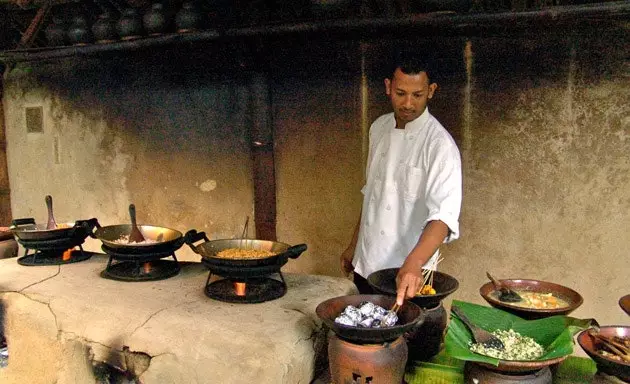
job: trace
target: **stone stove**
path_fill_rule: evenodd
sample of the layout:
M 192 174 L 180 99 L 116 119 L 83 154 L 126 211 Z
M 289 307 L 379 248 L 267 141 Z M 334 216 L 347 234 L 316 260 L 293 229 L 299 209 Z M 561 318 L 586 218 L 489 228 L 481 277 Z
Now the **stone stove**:
M 0 370 L 0 380 L 3 384 L 24 383 L 94 383 L 92 366 L 97 362 L 105 362 L 125 370 L 133 370 L 143 384 L 199 383 L 310 383 L 315 377 L 317 360 L 325 358 L 326 335 L 315 312 L 316 305 L 328 298 L 355 293 L 354 285 L 348 279 L 298 274 L 284 274 L 288 292 L 278 299 L 256 304 L 237 304 L 210 299 L 204 291 L 208 270 L 200 263 L 181 263 L 180 274 L 164 280 L 128 283 L 99 277 L 107 262 L 107 255 L 96 254 L 91 258 L 80 263 L 32 268 L 19 265 L 15 259 L 0 260 L 0 297 L 6 309 L 5 325 L 9 351 L 9 365 Z M 130 368 L 129 354 L 144 357 L 143 363 Z

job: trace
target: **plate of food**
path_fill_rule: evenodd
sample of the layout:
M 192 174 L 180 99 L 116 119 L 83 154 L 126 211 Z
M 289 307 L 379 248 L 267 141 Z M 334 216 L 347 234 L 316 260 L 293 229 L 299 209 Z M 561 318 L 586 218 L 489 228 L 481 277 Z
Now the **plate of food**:
M 470 361 L 500 372 L 532 372 L 560 362 L 573 353 L 573 335 L 589 327 L 592 323 L 591 319 L 586 320 L 563 316 L 555 316 L 534 320 L 526 320 L 500 309 L 454 300 L 451 305 L 457 307 L 473 322 L 500 339 L 506 347 L 502 350 L 493 350 L 478 346 L 474 341 L 472 334 L 468 327 L 456 316 L 451 317 L 445 338 L 445 349 L 450 356 L 466 361 Z
M 558 315 L 567 315 L 579 307 L 583 302 L 582 296 L 577 292 L 572 289 L 562 285 L 545 281 L 529 279 L 503 279 L 498 281 L 505 287 L 517 293 L 523 299 L 515 302 L 509 302 L 500 300 L 501 291 L 491 282 L 486 283 L 480 287 L 480 294 L 488 303 L 494 307 L 507 311 L 523 318 L 531 320 Z
M 624 326 L 614 325 L 612 326 L 603 326 L 590 329 L 583 331 L 578 335 L 577 340 L 582 348 L 595 362 L 599 370 L 603 372 L 617 377 L 625 381 L 630 381 L 630 326 Z

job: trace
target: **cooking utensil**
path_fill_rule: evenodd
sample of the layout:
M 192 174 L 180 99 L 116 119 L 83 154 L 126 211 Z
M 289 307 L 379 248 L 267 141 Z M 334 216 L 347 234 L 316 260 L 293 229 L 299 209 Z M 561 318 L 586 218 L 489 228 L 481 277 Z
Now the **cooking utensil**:
M 579 344 L 586 353 L 596 364 L 598 370 L 607 374 L 615 376 L 627 382 L 630 381 L 630 362 L 621 361 L 602 355 L 601 352 L 603 347 L 599 342 L 597 338 L 595 338 L 590 330 L 584 330 L 578 335 L 577 340 Z M 607 338 L 618 337 L 630 338 L 630 326 L 613 325 L 609 326 L 602 326 L 598 327 L 597 334 Z
M 483 329 L 472 323 L 464 313 L 457 306 L 451 306 L 451 312 L 453 313 L 469 328 L 472 333 L 473 337 L 476 342 L 481 344 L 488 348 L 493 348 L 499 350 L 504 350 L 505 346 L 502 341 L 495 336 L 489 332 Z
M 495 279 L 486 271 L 487 276 L 491 281 L 499 292 L 498 300 L 505 302 L 511 303 L 523 301 L 523 298 L 516 292 Z
M 399 310 L 399 324 L 390 327 L 376 328 L 369 328 L 357 327 L 339 324 L 334 321 L 337 316 L 349 305 L 357 307 L 364 301 L 368 301 L 385 308 L 389 308 L 396 302 L 396 297 L 384 295 L 347 295 L 329 299 L 319 304 L 316 308 L 316 312 L 319 318 L 339 337 L 354 343 L 365 344 L 379 344 L 395 340 L 410 330 L 415 326 L 420 326 L 425 318 L 425 312 L 419 307 L 408 300 L 405 301 Z
M 626 314 L 630 315 L 630 294 L 624 296 L 619 299 L 619 304 Z
M 46 224 L 36 224 L 34 218 L 21 218 L 12 220 L 10 229 L 17 238 L 20 243 L 37 244 L 48 242 L 62 241 L 71 238 L 83 241 L 87 236 L 93 232 L 94 228 L 100 226 L 96 218 L 85 220 L 78 220 L 73 223 L 62 223 L 59 228 L 48 230 Z
M 136 213 L 134 204 L 129 204 L 129 211 L 131 222 L 131 231 L 129 237 L 128 243 L 140 243 L 145 241 L 144 237 L 140 231 L 137 226 L 136 219 Z
M 46 206 L 47 204 L 48 218 L 46 228 L 48 230 L 56 229 L 57 227 L 56 221 L 55 221 L 53 213 L 53 209 L 52 196 L 48 195 L 45 198 Z
M 453 277 L 445 273 L 438 271 L 433 271 L 433 287 L 437 293 L 433 295 L 416 295 L 415 297 L 406 299 L 423 308 L 433 308 L 439 305 L 442 300 L 457 290 L 459 285 L 458 281 Z M 394 296 L 397 296 L 396 278 L 399 268 L 390 268 L 374 272 L 368 276 L 368 283 L 377 293 Z
M 551 293 L 555 296 L 567 302 L 569 306 L 552 309 L 544 309 L 526 308 L 518 305 L 520 303 L 509 303 L 501 301 L 497 298 L 495 285 L 491 282 L 488 282 L 481 286 L 479 291 L 482 297 L 492 306 L 511 313 L 528 320 L 537 319 L 557 315 L 567 315 L 580 306 L 583 302 L 582 296 L 577 292 L 565 286 L 545 281 L 524 279 L 503 279 L 502 282 L 509 285 L 512 289 L 520 291 L 528 291 L 547 294 Z

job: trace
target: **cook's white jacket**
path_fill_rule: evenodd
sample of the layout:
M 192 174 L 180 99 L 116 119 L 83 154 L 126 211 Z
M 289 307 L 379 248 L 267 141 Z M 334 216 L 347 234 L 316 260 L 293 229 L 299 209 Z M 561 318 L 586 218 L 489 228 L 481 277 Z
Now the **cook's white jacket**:
M 459 219 L 462 197 L 461 157 L 455 142 L 447 131 L 429 112 L 427 107 L 421 116 L 406 125 L 403 138 L 398 148 L 390 148 L 391 134 L 396 125 L 393 112 L 382 116 L 371 125 L 369 136 L 370 145 L 366 170 L 366 183 L 362 190 L 364 196 L 358 241 L 353 261 L 356 272 L 366 278 L 373 272 L 387 268 L 400 267 L 410 252 L 417 243 L 424 228 L 429 221 L 440 220 L 448 226 L 450 232 L 444 242 L 449 242 L 459 237 Z M 388 168 L 387 162 L 389 150 L 400 151 L 397 166 Z M 425 264 L 425 268 L 435 269 L 438 252 Z

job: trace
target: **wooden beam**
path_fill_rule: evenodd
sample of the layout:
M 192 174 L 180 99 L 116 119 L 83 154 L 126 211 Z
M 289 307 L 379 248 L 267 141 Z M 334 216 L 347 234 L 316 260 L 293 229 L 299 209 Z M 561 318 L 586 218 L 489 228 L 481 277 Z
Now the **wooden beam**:
M 47 4 L 39 8 L 35 16 L 22 36 L 20 41 L 17 48 L 29 48 L 32 44 L 39 31 L 40 30 L 44 20 L 50 9 L 50 4 Z
M 10 187 L 8 173 L 6 146 L 5 124 L 3 102 L 3 76 L 0 76 L 0 226 L 9 226 L 11 222 L 12 218 L 11 206 Z

